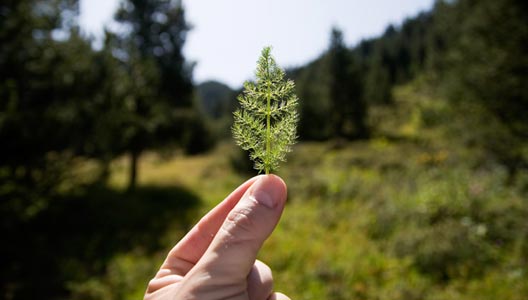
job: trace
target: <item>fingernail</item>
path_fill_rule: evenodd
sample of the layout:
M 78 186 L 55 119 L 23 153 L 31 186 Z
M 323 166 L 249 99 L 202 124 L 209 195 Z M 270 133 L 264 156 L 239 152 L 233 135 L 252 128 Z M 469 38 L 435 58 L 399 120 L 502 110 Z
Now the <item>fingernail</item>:
M 275 208 L 279 200 L 278 197 L 278 193 L 276 190 L 276 184 L 271 176 L 264 176 L 258 180 L 253 184 L 251 194 L 257 202 L 271 209 Z

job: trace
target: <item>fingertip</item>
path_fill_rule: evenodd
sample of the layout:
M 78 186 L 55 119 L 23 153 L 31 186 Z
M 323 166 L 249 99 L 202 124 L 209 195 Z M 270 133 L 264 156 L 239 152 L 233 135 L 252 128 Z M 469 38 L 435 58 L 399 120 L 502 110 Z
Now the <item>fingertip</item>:
M 287 197 L 287 188 L 285 182 L 278 176 L 272 174 L 259 177 L 253 184 L 249 192 L 253 199 L 267 207 L 273 209 L 277 207 L 282 207 Z
M 292 300 L 289 297 L 281 293 L 274 293 L 266 300 Z
M 271 178 L 269 179 L 272 180 L 274 185 L 276 186 L 276 188 L 282 192 L 284 196 L 285 199 L 287 195 L 287 186 L 283 179 L 277 175 L 273 174 L 270 174 L 266 176 Z

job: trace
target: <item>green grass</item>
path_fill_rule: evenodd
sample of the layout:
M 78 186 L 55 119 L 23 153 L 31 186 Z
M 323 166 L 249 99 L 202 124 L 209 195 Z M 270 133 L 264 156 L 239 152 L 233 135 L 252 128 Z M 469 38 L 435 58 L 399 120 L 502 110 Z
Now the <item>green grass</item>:
M 260 258 L 272 267 L 277 289 L 289 294 L 293 299 L 454 299 L 522 299 L 528 292 L 525 256 L 528 252 L 525 241 L 527 206 L 519 187 L 505 185 L 505 175 L 500 167 L 485 170 L 475 169 L 456 150 L 406 141 L 391 142 L 380 138 L 371 141 L 346 144 L 336 149 L 325 143 L 304 143 L 297 145 L 294 154 L 279 173 L 289 185 L 290 198 L 281 222 L 260 253 Z M 230 171 L 228 154 L 231 148 L 224 145 L 207 155 L 189 158 L 182 157 L 166 160 L 149 157 L 142 162 L 140 184 L 176 185 L 195 192 L 203 201 L 195 215 L 196 219 L 219 202 L 247 177 Z M 165 249 L 150 259 L 140 256 L 117 257 L 110 270 L 124 268 L 128 274 L 141 266 L 160 264 L 162 255 L 184 234 L 180 231 L 165 236 Z M 139 285 L 144 284 L 147 275 L 130 278 Z M 115 178 L 125 175 L 116 171 Z

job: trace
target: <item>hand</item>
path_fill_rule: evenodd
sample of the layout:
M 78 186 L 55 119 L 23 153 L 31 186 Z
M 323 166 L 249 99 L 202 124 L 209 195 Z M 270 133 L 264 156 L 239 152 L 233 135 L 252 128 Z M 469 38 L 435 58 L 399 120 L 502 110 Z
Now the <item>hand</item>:
M 144 300 L 164 299 L 191 300 L 213 300 L 217 299 L 242 300 L 288 300 L 289 298 L 282 294 L 273 292 L 273 280 L 270 268 L 256 259 L 257 253 L 280 219 L 286 199 L 287 191 L 285 183 L 276 175 L 263 175 L 252 178 L 239 187 L 198 222 L 194 227 L 170 252 L 154 279 L 150 280 Z

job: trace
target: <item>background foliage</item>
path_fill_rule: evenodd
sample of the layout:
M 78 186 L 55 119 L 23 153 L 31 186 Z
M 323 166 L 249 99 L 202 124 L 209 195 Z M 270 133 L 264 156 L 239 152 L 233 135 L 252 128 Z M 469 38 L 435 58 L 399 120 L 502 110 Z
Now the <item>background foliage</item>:
M 528 5 L 521 0 L 437 1 L 433 9 L 388 27 L 380 37 L 365 40 L 352 47 L 344 44 L 338 27 L 329 32 L 329 48 L 311 63 L 287 71 L 287 77 L 294 79 L 300 101 L 300 142 L 279 172 L 288 184 L 290 197 L 283 220 L 259 257 L 273 267 L 277 288 L 296 299 L 527 299 L 528 295 L 528 171 L 528 55 Z M 106 33 L 103 47 L 95 51 L 76 25 L 77 0 L 8 0 L 0 3 L 0 213 L 0 228 L 4 242 L 0 248 L 0 298 L 10 299 L 141 299 L 146 285 L 170 247 L 207 211 L 252 173 L 250 160 L 230 143 L 229 130 L 238 92 L 216 81 L 192 85 L 192 65 L 180 52 L 189 29 L 184 10 L 177 1 L 124 1 L 115 18 L 127 30 Z

